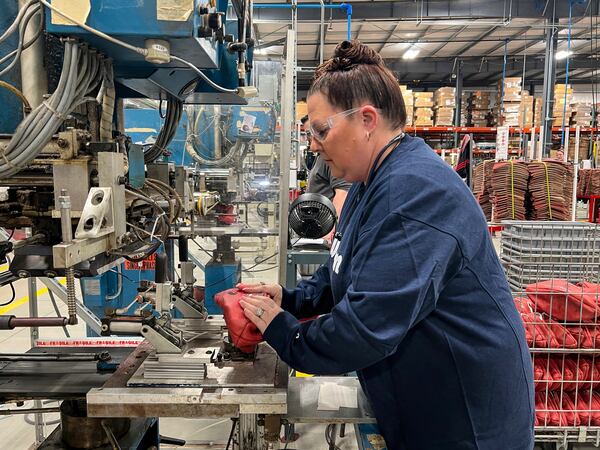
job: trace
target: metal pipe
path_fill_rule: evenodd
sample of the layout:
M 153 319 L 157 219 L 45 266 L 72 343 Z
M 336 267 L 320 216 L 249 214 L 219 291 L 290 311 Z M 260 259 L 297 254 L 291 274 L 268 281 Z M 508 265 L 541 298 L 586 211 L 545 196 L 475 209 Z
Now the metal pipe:
M 279 4 L 276 3 L 272 4 L 257 4 L 253 5 L 254 8 L 261 9 L 307 9 L 319 9 L 323 8 L 330 9 L 338 9 L 346 11 L 347 19 L 347 40 L 351 40 L 351 27 L 352 5 L 344 3 L 338 4 L 333 4 L 323 5 L 323 7 L 320 3 L 312 4 Z M 324 19 L 323 17 L 322 21 L 323 23 Z
M 325 5 L 323 0 L 320 0 L 321 10 L 321 16 L 320 21 L 321 19 L 320 28 L 320 59 L 319 57 L 320 64 L 322 64 L 324 60 L 324 36 L 325 26 L 324 22 L 325 18 Z
M 38 361 L 107 361 L 111 359 L 109 352 L 91 353 L 82 353 L 24 353 L 26 354 L 18 353 L 4 353 L 0 354 L 0 361 L 7 362 Z
M 117 279 L 117 289 L 115 293 L 110 295 L 106 295 L 105 298 L 108 302 L 115 299 L 121 295 L 122 291 L 123 283 L 122 266 L 123 265 L 119 264 L 116 269 Z
M 566 113 L 567 105 L 566 103 L 568 95 L 569 69 L 570 56 L 571 44 L 571 33 L 572 11 L 572 1 L 570 0 L 569 3 L 568 36 L 566 66 L 564 102 L 563 109 L 562 125 L 561 144 L 562 149 L 563 147 L 563 152 L 566 158 L 568 148 L 565 150 L 565 121 L 568 128 L 569 126 L 568 120 L 566 123 Z
M 292 5 L 290 4 L 282 4 L 272 3 L 266 4 L 255 4 L 253 8 L 260 9 L 291 9 Z M 318 4 L 297 4 L 295 8 L 302 9 L 320 9 L 322 5 Z M 347 10 L 349 5 L 343 3 L 341 4 L 329 4 L 325 5 L 325 9 L 342 9 Z
M 48 408 L 32 408 L 20 410 L 11 409 L 5 410 L 0 410 L 0 416 L 17 415 L 25 414 L 29 414 L 36 413 L 34 414 L 53 413 L 60 413 L 60 407 L 50 407 Z
M 65 317 L 13 317 L 9 321 L 9 329 L 13 329 L 17 327 L 61 327 L 66 325 L 68 321 Z
M 60 209 L 62 238 L 63 242 L 67 244 L 72 242 L 73 239 L 71 213 L 71 203 L 67 191 L 62 189 L 58 201 Z M 77 324 L 76 297 L 75 284 L 74 267 L 69 267 L 65 269 L 67 294 L 68 320 L 68 325 L 73 325 Z

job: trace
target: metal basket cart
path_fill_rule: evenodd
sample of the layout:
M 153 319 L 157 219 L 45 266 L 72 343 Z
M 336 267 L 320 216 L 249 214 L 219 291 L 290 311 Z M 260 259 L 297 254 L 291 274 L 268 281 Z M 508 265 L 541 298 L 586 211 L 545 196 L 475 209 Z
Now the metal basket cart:
M 534 368 L 536 411 L 535 435 L 538 442 L 546 448 L 567 449 L 573 443 L 586 443 L 600 448 L 600 228 L 597 224 L 568 222 L 506 221 L 501 237 L 501 260 L 511 287 L 515 301 L 524 323 Z

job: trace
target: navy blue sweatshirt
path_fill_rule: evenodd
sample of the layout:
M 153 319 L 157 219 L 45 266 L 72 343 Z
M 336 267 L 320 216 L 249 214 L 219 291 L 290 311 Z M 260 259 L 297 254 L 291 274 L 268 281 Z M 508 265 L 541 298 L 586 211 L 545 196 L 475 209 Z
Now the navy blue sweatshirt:
M 528 450 L 533 448 L 534 395 L 532 366 L 522 324 L 491 240 L 483 214 L 466 185 L 421 139 L 406 136 L 373 173 L 370 183 L 355 183 L 347 196 L 338 230 L 341 237 L 333 242 L 330 261 L 294 290 L 284 290 L 282 306 L 285 311 L 277 315 L 263 335 L 284 361 L 297 370 L 315 374 L 340 374 L 356 370 L 361 384 L 370 402 L 389 450 Z M 302 324 L 297 320 L 321 314 L 317 319 Z

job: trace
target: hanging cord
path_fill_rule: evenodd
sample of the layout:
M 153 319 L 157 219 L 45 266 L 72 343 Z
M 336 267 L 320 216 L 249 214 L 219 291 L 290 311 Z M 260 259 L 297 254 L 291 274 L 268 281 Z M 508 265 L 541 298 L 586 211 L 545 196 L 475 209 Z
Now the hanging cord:
M 548 206 L 549 212 L 549 219 L 552 220 L 552 214 L 551 195 L 550 191 L 549 174 L 547 164 L 546 162 L 542 162 L 544 166 L 545 170 L 546 185 L 547 191 Z
M 564 149 L 565 139 L 565 125 L 567 105 L 568 86 L 569 78 L 569 67 L 570 59 L 571 39 L 572 15 L 572 0 L 569 0 L 569 12 L 568 27 L 567 50 L 565 84 L 564 103 L 563 107 L 562 128 L 561 147 L 565 153 L 568 149 Z

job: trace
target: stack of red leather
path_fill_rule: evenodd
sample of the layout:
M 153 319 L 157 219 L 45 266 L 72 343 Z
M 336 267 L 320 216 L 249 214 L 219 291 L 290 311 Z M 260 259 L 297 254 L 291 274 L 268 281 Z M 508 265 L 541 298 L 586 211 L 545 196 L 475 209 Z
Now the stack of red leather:
M 532 220 L 570 220 L 571 214 L 571 207 L 573 176 L 573 170 L 570 165 L 560 161 L 552 160 L 538 162 L 530 162 L 528 166 L 530 178 L 528 187 L 531 194 L 533 210 L 532 209 Z
M 537 355 L 534 359 L 534 383 L 536 391 L 558 391 L 571 392 L 577 390 L 589 389 L 600 387 L 600 361 L 590 357 Z
M 506 220 L 525 220 L 526 216 L 525 199 L 527 190 L 529 175 L 527 164 L 521 161 L 510 161 L 506 162 L 499 162 L 494 165 L 491 182 L 493 195 L 491 196 L 494 207 L 494 217 L 491 219 L 495 221 Z
M 579 324 L 583 322 L 595 324 L 600 311 L 599 302 L 600 285 L 592 283 L 583 282 L 576 285 L 561 279 L 553 279 L 532 284 L 526 287 L 527 296 L 532 303 L 536 312 L 541 312 L 546 314 L 555 321 L 566 322 L 574 324 Z
M 521 297 L 516 297 L 515 303 L 520 314 L 525 327 L 527 342 L 530 348 L 567 348 L 569 349 L 578 348 L 578 340 L 571 334 L 567 328 L 539 312 L 535 310 L 535 306 L 529 298 Z
M 547 396 L 542 392 L 538 392 L 535 397 L 536 409 L 535 426 L 600 426 L 600 394 L 595 391 L 584 390 L 576 393 L 566 393 L 550 392 Z

